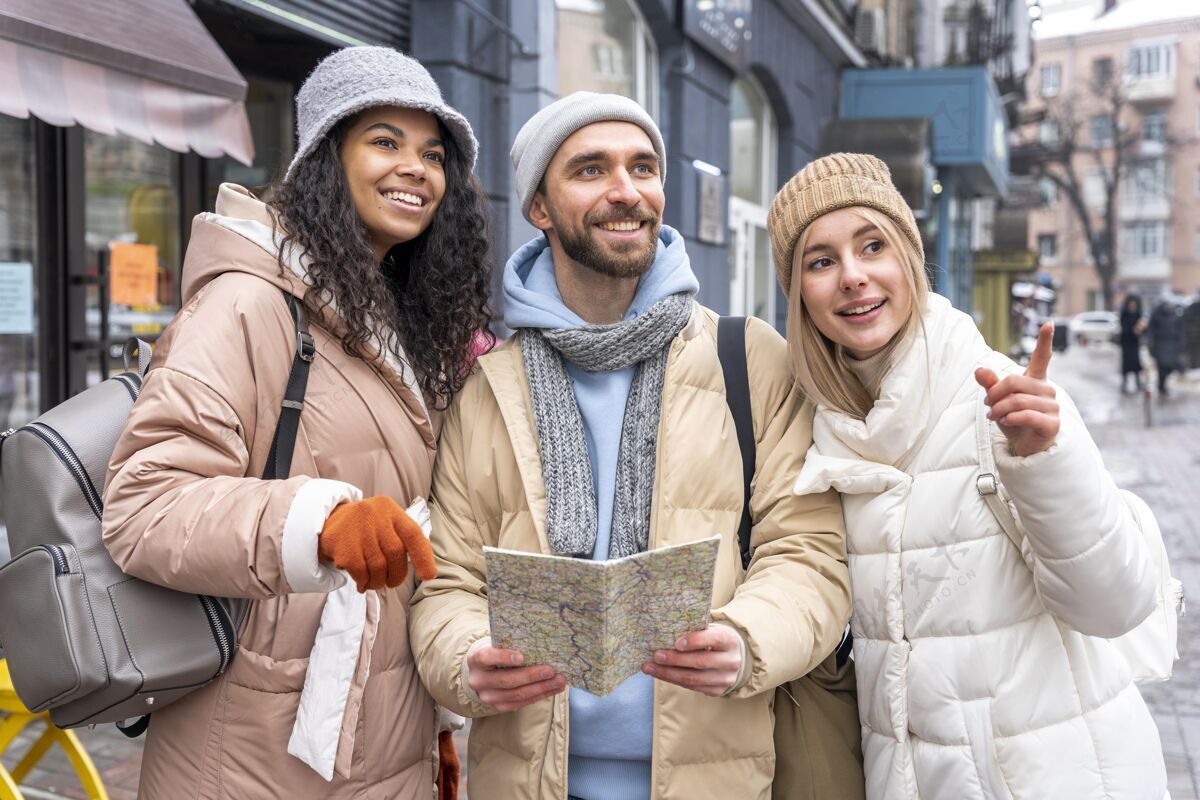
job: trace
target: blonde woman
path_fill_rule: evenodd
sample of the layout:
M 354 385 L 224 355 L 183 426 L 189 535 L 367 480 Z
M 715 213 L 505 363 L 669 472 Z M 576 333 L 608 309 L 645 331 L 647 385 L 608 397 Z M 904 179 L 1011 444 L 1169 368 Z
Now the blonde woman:
M 981 798 L 1163 798 L 1167 780 L 1158 733 L 1125 663 L 1106 638 L 1122 635 L 1146 618 L 1156 603 L 1155 579 L 1146 546 L 1069 397 L 1046 380 L 1052 330 L 1047 324 L 1025 372 L 986 344 L 971 319 L 929 290 L 919 230 L 883 163 L 869 155 L 837 154 L 815 161 L 790 180 L 773 202 L 768 225 L 779 278 L 789 296 L 788 343 L 798 385 L 818 403 L 812 445 L 794 489 L 800 495 L 836 488 L 843 496 L 854 601 L 852 624 L 868 798 Z M 976 424 L 983 402 L 997 476 L 1018 512 L 1026 543 L 1024 557 L 991 513 L 978 488 L 983 450 L 977 446 Z

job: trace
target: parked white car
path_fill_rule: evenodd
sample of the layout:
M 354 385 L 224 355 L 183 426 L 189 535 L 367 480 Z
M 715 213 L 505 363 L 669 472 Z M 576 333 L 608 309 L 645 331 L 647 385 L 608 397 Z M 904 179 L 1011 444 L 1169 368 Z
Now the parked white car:
M 1073 343 L 1085 345 L 1100 342 L 1115 342 L 1119 340 L 1120 332 L 1120 324 L 1118 314 L 1108 311 L 1086 311 L 1078 314 L 1072 318 L 1069 324 L 1070 339 Z

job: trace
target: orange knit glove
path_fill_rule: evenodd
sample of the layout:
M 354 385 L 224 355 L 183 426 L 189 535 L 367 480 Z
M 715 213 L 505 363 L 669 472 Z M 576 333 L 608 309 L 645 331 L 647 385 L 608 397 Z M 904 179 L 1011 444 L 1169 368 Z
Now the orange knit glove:
M 411 557 L 417 576 L 423 580 L 430 580 L 437 575 L 432 549 L 419 525 L 390 497 L 376 496 L 364 500 L 339 504 L 330 514 L 318 539 L 318 557 L 344 570 L 354 579 L 359 592 L 399 586 L 407 575 L 407 561 Z
M 440 732 L 438 738 L 439 765 L 437 781 L 438 800 L 457 800 L 461 766 L 453 739 L 453 733 L 449 730 Z

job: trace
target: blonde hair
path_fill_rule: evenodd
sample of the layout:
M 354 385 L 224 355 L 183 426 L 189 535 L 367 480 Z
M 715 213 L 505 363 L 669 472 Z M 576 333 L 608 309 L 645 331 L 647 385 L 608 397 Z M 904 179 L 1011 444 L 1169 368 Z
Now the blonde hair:
M 825 336 L 806 312 L 800 287 L 803 268 L 794 270 L 788 297 L 787 342 L 795 380 L 804 393 L 815 402 L 861 419 L 866 417 L 876 400 L 849 367 L 844 349 Z M 921 326 L 927 303 L 929 284 L 925 264 L 913 244 L 900 230 L 890 216 L 870 208 L 855 206 L 847 208 L 879 229 L 887 246 L 899 254 L 911 300 L 909 317 L 902 328 L 885 347 L 882 356 L 885 362 L 890 362 L 898 346 L 912 337 Z M 792 255 L 803 252 L 812 227 L 811 223 L 802 233 Z

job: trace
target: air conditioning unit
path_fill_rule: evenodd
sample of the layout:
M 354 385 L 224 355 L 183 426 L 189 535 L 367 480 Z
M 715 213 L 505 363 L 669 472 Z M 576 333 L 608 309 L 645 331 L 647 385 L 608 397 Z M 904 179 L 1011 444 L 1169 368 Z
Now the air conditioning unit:
M 883 9 L 873 9 L 860 7 L 855 15 L 854 40 L 858 47 L 865 51 L 874 53 L 880 56 L 887 56 L 887 36 L 886 15 Z

